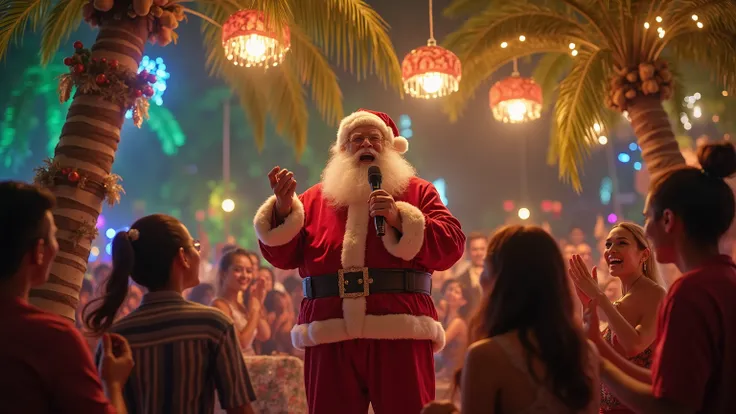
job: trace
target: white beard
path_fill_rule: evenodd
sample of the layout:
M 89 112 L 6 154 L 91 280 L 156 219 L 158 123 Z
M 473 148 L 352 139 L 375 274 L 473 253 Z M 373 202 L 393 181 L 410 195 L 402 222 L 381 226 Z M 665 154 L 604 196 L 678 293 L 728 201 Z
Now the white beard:
M 394 197 L 400 196 L 406 189 L 411 178 L 417 174 L 415 168 L 397 152 L 387 147 L 382 153 L 371 151 L 375 158 L 372 163 L 359 163 L 359 157 L 366 152 L 362 151 L 352 155 L 333 146 L 330 151 L 332 154 L 322 174 L 322 190 L 324 197 L 334 206 L 346 206 L 358 203 L 366 203 L 372 191 L 368 179 L 368 170 L 373 164 L 381 169 L 382 177 L 382 188 Z

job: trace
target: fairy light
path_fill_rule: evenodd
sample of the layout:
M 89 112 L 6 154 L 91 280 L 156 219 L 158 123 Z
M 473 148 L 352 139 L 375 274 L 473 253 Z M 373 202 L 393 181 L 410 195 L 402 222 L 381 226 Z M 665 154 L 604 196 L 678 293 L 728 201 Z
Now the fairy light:
M 501 44 L 501 48 L 505 48 L 508 47 L 508 43 L 506 42 L 502 42 Z
M 660 32 L 659 30 L 659 38 L 663 38 L 665 35 L 665 31 L 663 28 Z
M 574 43 L 570 43 L 569 46 L 570 49 L 573 50 L 576 48 L 576 44 Z
M 520 35 L 519 37 L 519 41 L 524 42 L 526 39 L 527 38 L 523 35 Z
M 647 22 L 644 23 L 644 28 L 647 29 L 649 29 L 650 28 L 650 24 Z
M 722 92 L 722 96 L 727 97 L 729 96 L 729 92 L 727 90 L 723 90 Z
M 704 26 L 702 22 L 697 22 L 696 24 L 698 28 L 702 29 Z
M 692 14 L 692 20 L 694 21 L 698 21 L 698 16 L 694 14 L 693 16 Z
M 601 131 L 601 127 L 599 123 L 595 123 L 593 127 L 595 132 L 598 133 L 602 132 Z
M 604 135 L 602 135 L 598 137 L 598 141 L 600 145 L 606 145 L 608 142 L 608 138 Z
M 578 51 L 577 50 L 573 50 L 572 49 L 571 54 L 573 57 L 578 55 Z
M 659 23 L 661 23 L 663 20 L 661 16 L 658 16 L 654 19 Z
M 693 116 L 696 118 L 700 118 L 702 115 L 702 110 L 700 106 L 695 106 L 693 109 Z

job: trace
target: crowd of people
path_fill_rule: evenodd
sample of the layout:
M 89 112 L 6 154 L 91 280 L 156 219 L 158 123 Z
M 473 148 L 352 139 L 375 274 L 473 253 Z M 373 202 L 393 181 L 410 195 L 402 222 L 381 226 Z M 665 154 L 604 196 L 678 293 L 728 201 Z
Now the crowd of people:
M 593 233 L 593 250 L 581 228 L 555 239 L 547 226 L 506 225 L 491 234 L 464 233 L 431 184 L 416 177 L 413 168 L 400 156 L 408 145 L 387 115 L 362 109 L 343 120 L 322 183 L 297 196 L 293 172 L 275 167 L 268 176 L 275 194 L 260 207 L 254 220 L 260 254 L 232 244 L 212 248 L 202 232 L 196 239 L 178 219 L 160 214 L 142 217 L 112 239 L 112 263 L 96 265 L 82 283 L 76 324 L 28 304 L 29 290 L 48 281 L 52 262 L 59 251 L 53 214 L 55 199 L 47 190 L 16 182 L 0 182 L 0 223 L 5 233 L 0 240 L 0 335 L 13 339 L 0 342 L 0 399 L 2 412 L 145 413 L 365 413 L 370 404 L 377 413 L 685 413 L 736 413 L 736 263 L 719 249 L 734 218 L 736 200 L 724 179 L 736 173 L 736 150 L 731 143 L 710 144 L 699 149 L 700 168 L 680 167 L 656 178 L 647 199 L 644 228 L 624 221 L 606 229 L 600 220 Z M 356 185 L 376 163 L 384 170 L 383 188 Z M 674 266 L 680 274 L 662 279 L 660 263 Z

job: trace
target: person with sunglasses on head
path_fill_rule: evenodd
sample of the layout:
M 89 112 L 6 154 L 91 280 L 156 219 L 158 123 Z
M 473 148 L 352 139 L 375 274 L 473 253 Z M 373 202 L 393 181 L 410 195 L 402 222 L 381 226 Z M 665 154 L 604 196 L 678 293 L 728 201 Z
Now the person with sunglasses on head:
M 52 211 L 56 200 L 48 191 L 20 182 L 0 182 L 0 227 L 3 233 L 0 239 L 0 322 L 0 389 L 0 412 L 29 414 L 44 413 L 127 413 L 121 390 L 132 368 L 132 359 L 127 342 L 119 335 L 105 335 L 102 339 L 102 356 L 97 374 L 88 345 L 71 320 L 44 311 L 28 303 L 29 290 L 48 281 L 53 260 L 59 250 Z
M 232 320 L 216 309 L 185 300 L 182 296 L 182 291 L 197 285 L 200 260 L 199 253 L 200 243 L 192 237 L 184 225 L 175 218 L 160 214 L 145 216 L 135 222 L 128 231 L 119 232 L 112 241 L 112 272 L 105 286 L 104 295 L 90 302 L 85 309 L 85 324 L 92 333 L 114 332 L 126 338 L 131 346 L 135 367 L 124 388 L 125 400 L 132 412 L 194 414 L 214 413 L 216 391 L 222 408 L 229 414 L 253 412 L 251 404 L 255 397 Z M 138 284 L 147 289 L 139 306 L 122 319 L 114 320 L 127 295 L 129 275 Z

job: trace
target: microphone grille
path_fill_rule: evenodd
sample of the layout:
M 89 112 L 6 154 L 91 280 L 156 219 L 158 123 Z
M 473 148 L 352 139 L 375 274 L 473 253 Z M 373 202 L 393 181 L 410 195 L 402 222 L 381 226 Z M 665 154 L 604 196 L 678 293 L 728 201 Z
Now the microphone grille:
M 368 175 L 381 175 L 381 171 L 379 167 L 374 165 L 375 166 L 370 166 L 368 170 Z

